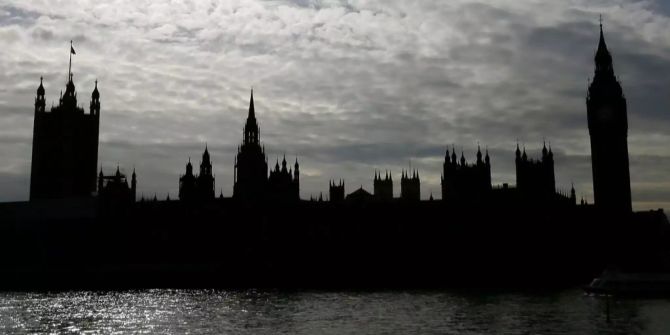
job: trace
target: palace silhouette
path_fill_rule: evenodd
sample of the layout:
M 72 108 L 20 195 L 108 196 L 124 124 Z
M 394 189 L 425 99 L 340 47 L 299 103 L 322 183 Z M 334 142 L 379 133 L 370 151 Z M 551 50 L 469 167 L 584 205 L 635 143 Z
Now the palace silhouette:
M 91 96 L 89 115 L 77 106 L 77 94 L 70 72 L 65 94 L 60 96 L 59 105 L 47 112 L 45 108 L 45 90 L 41 82 L 35 100 L 35 119 L 30 199 L 86 197 L 99 197 L 104 201 L 118 202 L 122 199 L 136 200 L 136 177 L 131 188 L 117 176 L 104 176 L 100 170 L 97 190 L 95 186 L 100 107 L 100 94 L 96 85 Z M 627 146 L 627 108 L 622 88 L 614 74 L 612 57 L 607 48 L 601 25 L 600 38 L 595 56 L 595 76 L 588 89 L 587 104 L 588 124 L 591 140 L 595 206 L 614 211 L 632 211 Z M 516 168 L 516 188 L 506 184 L 494 188 L 491 181 L 491 162 L 487 149 L 484 154 L 478 145 L 475 163 L 468 163 L 463 152 L 458 156 L 453 146 L 446 149 L 441 180 L 442 201 L 458 203 L 485 203 L 511 197 L 527 202 L 548 204 L 577 205 L 574 187 L 566 194 L 556 193 L 553 153 L 544 142 L 540 159 L 528 158 L 525 146 L 522 151 L 517 143 L 514 159 Z M 250 97 L 248 114 L 243 131 L 242 142 L 235 157 L 233 198 L 240 201 L 255 202 L 300 202 L 300 181 L 298 160 L 289 168 L 285 156 L 280 164 L 278 160 L 268 174 L 268 159 L 260 138 L 260 129 L 256 115 L 252 90 Z M 179 177 L 179 200 L 191 203 L 203 203 L 216 199 L 215 183 L 209 151 L 205 148 L 200 165 L 199 175 L 194 174 L 190 157 L 184 174 Z M 352 199 L 388 202 L 393 200 L 393 175 L 388 171 L 374 171 L 373 193 L 363 190 L 357 190 L 343 197 L 344 181 L 336 185 L 332 181 L 329 186 L 329 199 L 335 202 Z M 402 170 L 400 178 L 400 200 L 420 201 L 420 172 Z
M 441 200 L 421 200 L 420 172 L 412 168 L 400 172 L 400 198 L 394 198 L 394 183 L 391 171 L 373 171 L 373 194 L 360 187 L 347 194 L 344 180 L 329 180 L 328 198 L 300 200 L 300 168 L 297 157 L 292 167 L 284 157 L 269 169 L 251 90 L 248 113 L 235 159 L 233 197 L 216 196 L 216 180 L 207 144 L 196 175 L 190 158 L 179 178 L 178 200 L 137 199 L 138 178 L 133 168 L 130 184 L 118 166 L 110 176 L 97 167 L 98 142 L 101 105 L 97 82 L 91 96 L 89 114 L 79 107 L 72 72 L 57 106 L 46 111 L 44 86 L 41 79 L 35 100 L 30 203 L 0 204 L 1 251 L 23 250 L 15 260 L 5 262 L 3 287 L 142 287 L 171 286 L 376 287 L 464 285 L 557 285 L 581 283 L 611 265 L 629 269 L 668 270 L 669 223 L 662 211 L 632 212 L 627 142 L 627 107 L 622 88 L 616 77 L 601 25 L 593 78 L 586 99 L 592 158 L 594 203 L 578 202 L 574 187 L 566 194 L 556 190 L 553 149 L 544 142 L 539 159 L 531 158 L 519 144 L 511 155 L 516 165 L 516 185 L 492 186 L 490 153 L 478 146 L 474 162 L 469 163 L 463 151 L 459 157 L 453 145 L 446 149 L 441 178 Z M 45 283 L 44 276 L 56 279 Z

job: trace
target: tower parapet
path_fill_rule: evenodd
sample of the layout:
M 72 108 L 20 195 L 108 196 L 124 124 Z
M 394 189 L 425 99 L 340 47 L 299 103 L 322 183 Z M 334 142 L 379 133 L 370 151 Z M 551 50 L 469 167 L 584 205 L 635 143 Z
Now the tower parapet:
M 476 155 L 477 159 L 474 164 L 468 164 L 462 151 L 460 161 L 457 158 L 454 147 L 452 145 L 452 151 L 446 150 L 445 159 L 443 166 L 443 172 L 441 180 L 442 192 L 442 200 L 462 200 L 469 201 L 479 199 L 486 196 L 491 190 L 491 165 L 488 150 L 482 155 L 481 149 L 478 145 L 478 150 Z
M 520 192 L 529 196 L 541 196 L 545 197 L 552 196 L 556 193 L 555 183 L 554 164 L 553 153 L 550 146 L 548 150 L 545 143 L 543 146 L 541 159 L 535 160 L 527 157 L 525 146 L 522 154 L 517 143 L 517 148 L 515 152 L 515 160 L 517 187 Z
M 417 170 L 407 171 L 403 170 L 401 174 L 401 199 L 408 201 L 420 201 L 420 181 L 419 174 Z
M 41 77 L 35 100 L 30 190 L 30 200 L 45 199 L 93 197 L 96 187 L 100 110 L 100 94 L 96 84 L 91 97 L 91 110 L 88 115 L 77 104 L 77 95 L 73 79 L 73 74 L 69 71 L 66 86 L 65 94 L 61 94 L 58 105 L 47 111 L 45 107 L 45 91 Z
M 391 201 L 393 198 L 393 186 L 392 173 L 386 171 L 383 179 L 380 172 L 376 171 L 373 182 L 373 192 L 375 199 L 382 201 Z

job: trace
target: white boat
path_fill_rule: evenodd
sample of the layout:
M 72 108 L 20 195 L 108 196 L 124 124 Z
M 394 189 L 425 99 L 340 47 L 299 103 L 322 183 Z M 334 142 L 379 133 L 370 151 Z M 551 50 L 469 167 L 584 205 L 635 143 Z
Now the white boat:
M 662 296 L 670 296 L 670 273 L 629 273 L 608 269 L 603 272 L 600 277 L 594 279 L 589 285 L 584 288 L 587 293 L 596 295 L 639 296 L 647 296 L 651 297 Z

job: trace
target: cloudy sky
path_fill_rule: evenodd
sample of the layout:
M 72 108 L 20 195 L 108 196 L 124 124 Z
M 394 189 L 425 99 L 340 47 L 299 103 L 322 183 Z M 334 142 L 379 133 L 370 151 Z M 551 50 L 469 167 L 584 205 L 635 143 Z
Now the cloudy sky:
M 261 132 L 271 163 L 284 154 L 291 163 L 297 155 L 301 164 L 301 196 L 326 192 L 329 179 L 345 178 L 348 192 L 361 185 L 370 190 L 374 169 L 394 171 L 395 193 L 399 193 L 399 172 L 410 165 L 420 170 L 423 197 L 440 196 L 440 169 L 446 147 L 453 145 L 472 162 L 478 143 L 490 150 L 494 184 L 515 183 L 513 151 L 517 140 L 534 156 L 538 156 L 544 139 L 551 143 L 556 159 L 557 188 L 568 190 L 573 181 L 578 194 L 592 200 L 590 153 L 585 104 L 585 95 L 598 39 L 598 15 L 602 13 L 607 41 L 628 100 L 631 173 L 634 206 L 637 210 L 670 206 L 670 6 L 663 0 L 576 0 L 554 1 L 520 0 L 473 1 L 457 0 L 374 0 L 182 1 L 118 0 L 114 1 L 58 0 L 0 1 L 0 155 L 0 201 L 24 200 L 28 197 L 34 97 L 40 76 L 44 76 L 48 105 L 57 99 L 65 84 L 70 40 L 74 40 L 73 72 L 81 106 L 87 106 L 97 77 L 102 101 L 99 162 L 108 173 L 118 164 L 127 171 L 137 168 L 140 193 L 161 198 L 178 193 L 178 177 L 189 157 L 198 163 L 206 142 L 213 156 L 217 187 L 227 196 L 232 194 L 234 157 L 248 109 L 249 88 L 253 87 Z

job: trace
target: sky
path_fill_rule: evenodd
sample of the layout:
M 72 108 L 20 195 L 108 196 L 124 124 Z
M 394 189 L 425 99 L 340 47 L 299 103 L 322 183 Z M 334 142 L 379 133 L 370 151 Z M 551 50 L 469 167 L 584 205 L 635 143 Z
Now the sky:
M 578 196 L 593 201 L 590 155 L 585 99 L 599 34 L 599 17 L 602 13 L 606 40 L 628 102 L 630 169 L 634 209 L 670 208 L 670 5 L 662 0 L 576 0 L 554 1 L 520 0 L 473 1 L 459 0 L 351 0 L 279 0 L 179 1 L 121 0 L 112 1 L 60 0 L 0 1 L 0 138 L 0 201 L 19 201 L 28 199 L 35 92 L 43 75 L 48 107 L 65 87 L 70 40 L 75 41 L 72 68 L 80 105 L 87 108 L 96 78 L 101 96 L 99 163 L 105 173 L 112 173 L 118 164 L 123 172 L 138 171 L 138 195 L 176 198 L 179 178 L 189 158 L 197 164 L 207 143 L 213 160 L 217 194 L 232 195 L 234 159 L 248 110 L 249 92 L 253 86 L 256 112 L 270 165 L 284 156 L 291 164 L 297 156 L 301 167 L 301 197 L 327 195 L 329 179 L 345 179 L 347 194 L 361 186 L 371 191 L 375 169 L 394 173 L 394 193 L 399 194 L 400 169 L 414 168 L 420 172 L 422 198 L 440 198 L 440 174 L 446 148 L 453 146 L 472 163 L 478 144 L 490 152 L 493 184 L 515 183 L 514 152 L 517 141 L 533 157 L 539 157 L 544 140 L 554 151 L 557 189 L 567 191 L 574 184 Z

